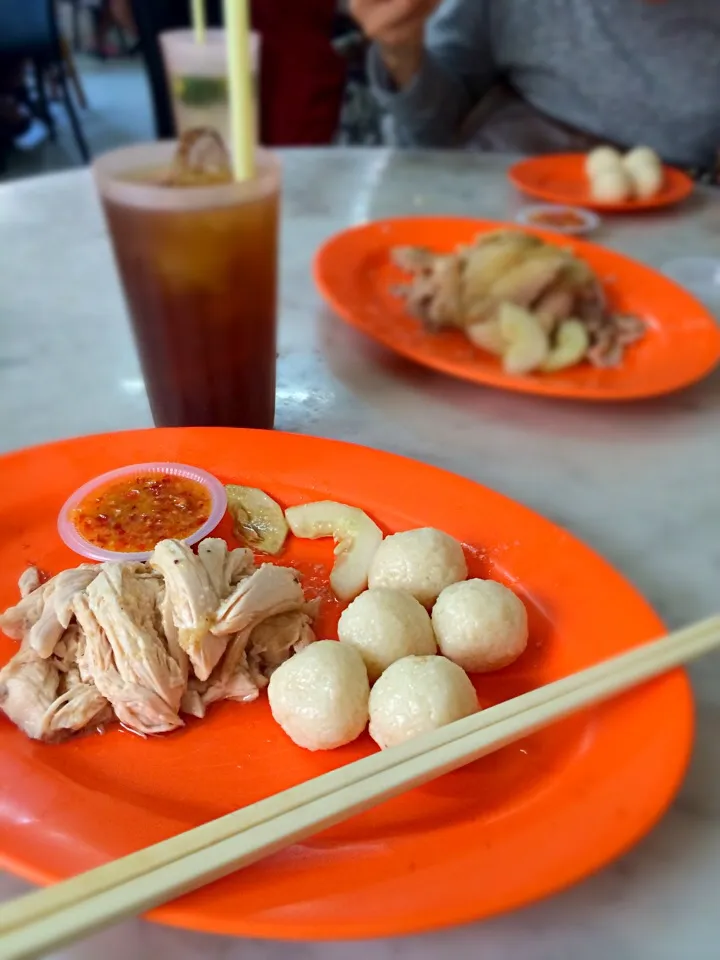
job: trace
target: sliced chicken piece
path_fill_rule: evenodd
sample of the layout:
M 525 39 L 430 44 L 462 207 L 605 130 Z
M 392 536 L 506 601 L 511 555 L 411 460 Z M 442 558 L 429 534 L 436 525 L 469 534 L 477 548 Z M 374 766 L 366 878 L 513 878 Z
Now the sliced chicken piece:
M 426 248 L 420 247 L 407 246 L 403 247 L 394 248 L 391 253 L 391 258 L 395 265 L 402 270 L 413 274 L 432 269 L 433 263 L 436 255 Z
M 322 604 L 321 598 L 315 597 L 305 602 L 302 607 L 303 612 L 308 616 L 310 620 L 314 622 L 319 615 Z
M 177 713 L 185 683 L 185 678 L 175 660 L 169 655 L 165 641 L 157 632 L 157 584 L 151 580 L 138 578 L 130 568 L 123 564 L 104 564 L 101 572 L 88 587 L 85 593 L 90 610 L 109 642 L 117 671 L 125 684 L 138 684 L 162 698 L 171 710 Z M 85 625 L 80 621 L 86 634 Z
M 225 541 L 218 538 L 207 538 L 198 545 L 198 551 L 197 555 L 207 572 L 213 587 L 219 599 L 224 599 L 242 578 L 249 575 L 254 569 L 254 559 L 252 551 L 246 548 L 239 548 L 229 551 Z
M 522 262 L 529 252 L 541 244 L 536 237 L 519 232 L 505 231 L 481 238 L 466 254 L 462 282 L 462 311 L 468 322 L 481 322 L 487 318 L 487 311 L 492 309 L 495 301 L 490 295 L 491 288 L 502 276 Z
M 604 299 L 604 294 L 600 285 L 593 271 L 587 262 L 575 256 L 570 256 L 569 261 L 564 273 L 577 292 L 588 287 L 599 287 L 602 299 Z
M 23 641 L 30 645 L 43 659 L 51 656 L 56 645 L 61 638 L 65 630 L 65 626 L 58 619 L 55 607 L 54 595 L 57 578 L 54 578 L 43 587 L 43 605 L 39 618 L 32 624 Z M 27 599 L 29 600 L 33 593 Z
M 0 707 L 12 722 L 33 739 L 55 741 L 89 726 L 106 722 L 112 718 L 112 712 L 107 701 L 93 685 L 82 682 L 76 668 L 66 674 L 61 669 L 55 659 L 43 659 L 29 646 L 20 650 L 0 673 Z
M 595 367 L 606 368 L 618 366 L 622 362 L 626 347 L 642 339 L 646 331 L 646 324 L 640 318 L 629 315 L 620 315 L 608 314 L 602 323 L 585 323 L 590 335 L 592 344 L 587 354 L 589 360 Z
M 601 285 L 594 278 L 579 290 L 575 308 L 575 315 L 586 324 L 590 333 L 602 327 L 606 326 L 609 320 L 609 313 L 605 293 Z
M 440 256 L 435 259 L 431 277 L 431 281 L 434 287 L 434 293 L 430 302 L 427 307 L 424 318 L 431 329 L 438 329 L 449 326 L 459 326 L 461 318 L 461 297 L 462 263 L 458 256 L 452 254 L 445 256 Z
M 204 717 L 207 707 L 214 702 L 227 699 L 239 702 L 251 702 L 259 696 L 260 688 L 253 680 L 248 663 L 246 649 L 251 629 L 249 628 L 231 638 L 223 659 L 209 679 L 202 681 L 191 679 L 183 702 L 183 712 L 199 717 Z
M 300 609 L 270 617 L 258 624 L 251 632 L 247 646 L 247 659 L 250 676 L 258 688 L 266 686 L 273 672 L 294 653 L 298 653 L 316 639 L 310 617 Z
M 436 293 L 436 285 L 431 272 L 416 277 L 413 283 L 406 287 L 404 291 L 399 293 L 405 298 L 408 311 L 413 315 L 425 322 L 427 318 L 428 312 Z
M 131 730 L 144 735 L 158 734 L 171 731 L 184 724 L 177 713 L 160 695 L 144 686 L 124 679 L 116 667 L 111 644 L 92 611 L 87 597 L 81 594 L 75 598 L 75 614 L 85 636 L 85 648 L 79 663 L 81 677 L 91 679 L 99 692 L 110 702 L 119 721 Z
M 499 304 L 507 302 L 523 308 L 528 308 L 537 301 L 556 279 L 568 262 L 568 256 L 565 252 L 551 246 L 544 246 L 530 252 L 516 265 L 504 273 L 490 288 L 490 296 Z
M 287 567 L 264 564 L 252 575 L 240 583 L 218 609 L 215 623 L 212 629 L 217 636 L 228 636 L 245 630 L 270 616 L 302 607 L 304 598 L 297 571 Z
M 81 629 L 77 623 L 73 622 L 64 632 L 53 652 L 52 659 L 54 663 L 62 673 L 66 673 L 77 665 L 78 658 L 82 655 L 85 639 Z
M 75 594 L 85 589 L 100 569 L 98 565 L 84 565 L 63 572 L 26 594 L 16 606 L 9 609 L 0 618 L 0 629 L 11 638 L 27 642 L 42 657 L 50 657 L 72 617 L 72 602 Z M 33 584 L 37 575 L 25 573 L 21 579 L 21 593 Z
M 229 591 L 225 575 L 226 562 L 228 557 L 228 549 L 225 541 L 218 538 L 208 538 L 199 543 L 197 554 L 198 558 L 205 568 L 213 588 L 218 597 L 226 596 Z
M 567 279 L 564 270 L 560 277 L 545 290 L 532 307 L 532 313 L 546 334 L 552 335 L 562 322 L 569 319 L 572 315 L 577 294 L 574 285 Z
M 495 247 L 499 245 L 515 244 L 519 245 L 522 249 L 527 250 L 542 246 L 544 241 L 533 235 L 518 229 L 500 229 L 489 232 L 478 234 L 473 243 L 473 247 L 478 248 L 484 248 Z
M 193 676 L 190 681 L 181 701 L 181 713 L 201 719 L 206 715 L 206 708 L 202 698 L 202 693 L 206 688 L 208 681 L 198 681 Z M 201 686 L 196 689 L 196 684 Z
M 14 606 L 7 609 L 0 617 L 0 630 L 9 638 L 19 641 L 23 641 L 42 615 L 45 605 L 45 596 L 51 586 L 49 582 L 40 586 L 26 595 Z
M 632 344 L 643 338 L 647 330 L 646 323 L 641 319 L 632 315 L 616 315 L 613 319 L 617 334 L 619 344 L 623 346 L 627 346 Z
M 593 342 L 587 353 L 587 358 L 592 365 L 599 368 L 611 368 L 619 365 L 623 355 L 623 346 L 619 343 L 615 330 L 610 326 L 606 326 L 593 336 Z
M 173 619 L 171 601 L 168 592 L 163 588 L 158 598 L 158 607 L 160 615 L 161 633 L 165 638 L 168 652 L 178 665 L 185 682 L 189 674 L 189 660 L 187 655 L 180 645 L 178 631 Z
M 226 564 L 226 580 L 229 588 L 231 588 L 250 575 L 255 571 L 255 564 L 253 552 L 247 548 L 236 548 L 229 552 Z
M 52 579 L 53 588 L 53 603 L 57 620 L 65 630 L 68 627 L 73 615 L 73 603 L 76 595 L 86 589 L 100 572 L 102 565 L 85 565 L 72 569 L 65 570 Z
M 151 558 L 151 565 L 163 575 L 172 610 L 173 620 L 178 630 L 178 642 L 189 658 L 196 676 L 201 680 L 207 679 L 225 651 L 227 641 L 211 633 L 219 598 L 204 564 L 184 543 L 172 540 L 164 540 L 157 545 Z
M 257 698 L 260 689 L 248 662 L 247 649 L 255 628 L 266 620 L 290 612 L 298 612 L 297 629 L 285 633 L 274 645 L 268 634 L 261 635 L 255 674 L 263 676 L 259 666 L 265 649 L 270 660 L 283 655 L 278 652 L 285 643 L 291 645 L 308 636 L 304 626 L 311 621 L 304 609 L 304 599 L 297 572 L 289 568 L 265 564 L 240 584 L 219 609 L 217 623 L 213 629 L 223 631 L 223 635 L 231 635 L 225 654 L 209 679 L 203 684 L 190 684 L 186 704 L 193 715 L 201 715 L 210 703 L 224 699 L 231 699 L 245 702 Z
M 18 582 L 18 586 L 21 598 L 25 598 L 31 593 L 40 587 L 43 581 L 43 577 L 37 567 L 33 566 L 29 566 L 20 577 Z
M 254 626 L 242 630 L 231 639 L 226 654 L 211 678 L 203 684 L 189 686 L 187 700 L 182 701 L 184 712 L 203 717 L 209 704 L 225 699 L 243 702 L 249 702 L 256 699 L 260 690 L 266 687 L 272 673 L 294 653 L 299 652 L 316 639 L 311 624 L 311 618 L 301 609 L 271 616 Z
M 57 697 L 60 675 L 58 668 L 51 660 L 41 658 L 32 647 L 25 647 L 17 652 L 0 672 L 0 708 L 12 722 L 30 738 L 41 739 L 44 731 L 43 719 Z
M 80 682 L 71 685 L 56 698 L 42 717 L 41 740 L 55 740 L 89 727 L 99 727 L 113 720 L 113 712 L 107 700 L 102 696 L 94 685 Z

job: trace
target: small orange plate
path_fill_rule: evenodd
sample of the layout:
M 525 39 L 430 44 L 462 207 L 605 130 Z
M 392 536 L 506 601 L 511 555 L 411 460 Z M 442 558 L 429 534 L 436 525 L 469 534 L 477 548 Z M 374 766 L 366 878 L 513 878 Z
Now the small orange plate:
M 584 166 L 586 155 L 577 153 L 539 156 L 520 161 L 508 169 L 508 177 L 515 187 L 526 194 L 555 203 L 577 205 L 605 212 L 632 213 L 674 205 L 685 199 L 693 192 L 694 184 L 691 178 L 679 169 L 664 166 L 665 180 L 658 194 L 643 200 L 632 200 L 616 203 L 601 202 L 592 198 Z
M 318 252 L 314 267 L 316 283 L 328 303 L 343 320 L 393 351 L 423 365 L 461 379 L 520 392 L 593 401 L 633 400 L 668 393 L 688 385 L 707 375 L 720 362 L 720 328 L 711 313 L 680 286 L 646 266 L 600 246 L 547 231 L 500 222 L 453 218 L 405 218 L 368 223 L 334 235 Z M 427 332 L 419 320 L 411 316 L 396 291 L 409 278 L 390 261 L 393 247 L 409 245 L 423 246 L 438 252 L 450 252 L 480 234 L 499 229 L 516 229 L 535 234 L 582 257 L 603 281 L 612 306 L 618 311 L 637 315 L 645 320 L 649 328 L 643 340 L 628 350 L 619 368 L 597 369 L 586 363 L 554 374 L 508 375 L 497 358 L 473 346 L 460 331 Z
M 396 935 L 474 920 L 525 904 L 579 880 L 628 849 L 659 819 L 676 792 L 688 760 L 693 726 L 691 693 L 685 673 L 679 670 L 611 702 L 578 715 L 153 912 L 150 919 L 204 931 L 278 939 L 339 939 Z M 465 542 L 471 575 L 498 578 L 514 586 L 528 606 L 531 631 L 530 649 L 513 667 L 475 680 L 482 705 L 495 704 L 662 634 L 662 624 L 637 591 L 601 558 L 569 534 L 520 505 L 466 479 L 397 456 L 339 442 L 280 433 L 183 428 L 82 438 L 11 454 L 0 459 L 3 495 L 0 501 L 0 607 L 17 602 L 16 578 L 30 561 L 52 573 L 80 562 L 56 536 L 56 516 L 68 493 L 90 477 L 128 463 L 158 460 L 194 464 L 227 481 L 259 486 L 284 505 L 327 498 L 363 507 L 388 532 L 426 525 L 439 527 Z M 0 864 L 36 882 L 53 882 L 161 840 L 359 758 L 375 749 L 367 735 L 337 751 L 312 754 L 293 745 L 271 718 L 265 695 L 253 704 L 223 703 L 172 735 L 143 740 L 117 727 L 53 746 L 30 741 L 0 715 Z M 326 579 L 333 557 L 331 542 L 293 541 L 281 560 L 304 569 L 306 590 L 323 598 L 319 636 L 335 637 L 339 605 L 329 597 Z M 18 645 L 0 636 L 0 661 L 6 662 Z

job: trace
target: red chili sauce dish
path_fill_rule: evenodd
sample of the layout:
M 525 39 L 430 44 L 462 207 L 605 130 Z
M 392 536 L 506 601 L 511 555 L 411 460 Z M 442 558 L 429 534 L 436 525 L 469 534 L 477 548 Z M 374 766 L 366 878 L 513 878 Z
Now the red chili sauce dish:
M 199 482 L 187 477 L 157 473 L 148 473 L 122 477 L 92 491 L 75 507 L 70 516 L 73 526 L 85 541 L 104 550 L 126 553 L 151 551 L 160 540 L 171 538 L 183 540 L 190 536 L 208 521 L 212 508 L 212 497 L 208 489 Z
M 567 209 L 562 209 L 555 211 L 545 210 L 530 214 L 528 217 L 528 222 L 535 226 L 542 227 L 566 229 L 576 229 L 584 227 L 587 222 L 585 218 L 575 211 Z

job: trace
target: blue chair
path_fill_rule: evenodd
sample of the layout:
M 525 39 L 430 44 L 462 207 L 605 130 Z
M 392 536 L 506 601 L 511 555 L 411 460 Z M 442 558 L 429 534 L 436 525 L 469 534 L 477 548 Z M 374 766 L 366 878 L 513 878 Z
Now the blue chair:
M 33 64 L 36 82 L 37 104 L 38 113 L 52 136 L 56 135 L 55 124 L 49 108 L 45 85 L 45 75 L 50 66 L 54 69 L 66 112 L 80 153 L 84 164 L 90 160 L 90 154 L 67 82 L 66 64 L 63 56 L 56 19 L 54 0 L 0 0 L 0 59 L 27 60 Z

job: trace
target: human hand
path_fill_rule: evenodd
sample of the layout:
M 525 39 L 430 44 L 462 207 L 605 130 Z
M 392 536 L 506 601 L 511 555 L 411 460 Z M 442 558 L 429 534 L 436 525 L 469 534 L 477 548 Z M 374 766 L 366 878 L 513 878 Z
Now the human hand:
M 439 6 L 440 0 L 350 0 L 350 12 L 368 38 L 377 43 L 384 62 L 398 84 L 403 86 L 410 82 L 418 70 L 421 62 L 425 24 L 432 12 Z

